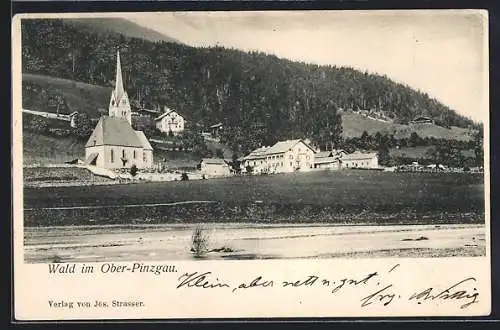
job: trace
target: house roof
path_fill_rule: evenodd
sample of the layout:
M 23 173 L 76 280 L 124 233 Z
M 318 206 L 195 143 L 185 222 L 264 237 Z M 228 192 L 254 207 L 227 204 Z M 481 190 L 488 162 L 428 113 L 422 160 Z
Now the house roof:
M 320 151 L 315 154 L 315 158 L 322 158 L 331 157 L 333 155 L 332 151 Z
M 339 158 L 337 157 L 323 157 L 321 158 L 315 158 L 314 163 L 316 164 L 320 164 L 333 163 L 339 161 Z
M 216 124 L 210 126 L 210 128 L 217 128 L 222 126 L 223 124 L 220 122 Z
M 135 131 L 135 132 L 137 136 L 141 142 L 143 149 L 148 150 L 153 150 L 153 149 L 146 136 L 145 135 L 142 131 Z
M 133 147 L 144 147 L 141 139 L 126 120 L 119 118 L 106 116 L 100 117 L 100 119 L 85 146 L 85 147 L 89 147 L 103 145 L 111 145 Z
M 372 152 L 364 153 L 357 151 L 356 151 L 353 153 L 344 155 L 342 158 L 342 160 L 363 160 L 370 159 L 374 158 L 377 154 L 378 153 Z
M 218 158 L 204 158 L 200 161 L 203 163 L 217 165 L 227 165 L 227 163 L 224 159 Z
M 295 139 L 297 140 L 292 140 L 280 141 L 275 144 L 271 147 L 266 150 L 266 154 L 270 154 L 283 153 L 287 151 L 301 141 L 300 139 Z
M 253 151 L 248 155 L 244 158 L 247 159 L 263 158 L 269 155 L 283 153 L 289 150 L 294 147 L 297 143 L 301 142 L 305 144 L 308 148 L 314 151 L 307 143 L 300 139 L 293 140 L 280 141 L 269 147 L 262 147 L 257 149 Z
M 175 113 L 179 116 L 183 118 L 184 118 L 183 116 L 178 113 L 174 110 L 171 109 L 167 107 L 165 107 L 165 112 L 153 120 L 157 121 L 160 120 L 164 117 L 170 114 L 171 113 Z
M 263 158 L 267 155 L 265 151 L 271 147 L 267 147 L 263 146 L 264 147 L 261 147 L 252 151 L 251 153 L 244 157 L 242 158 L 245 159 Z

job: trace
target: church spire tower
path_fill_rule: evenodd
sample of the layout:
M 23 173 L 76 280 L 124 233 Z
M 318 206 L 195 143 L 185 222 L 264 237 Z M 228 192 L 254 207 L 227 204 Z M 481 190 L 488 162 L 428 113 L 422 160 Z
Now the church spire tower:
M 131 109 L 127 93 L 124 89 L 122 76 L 120 56 L 119 51 L 117 51 L 116 77 L 115 82 L 115 88 L 112 92 L 109 108 L 109 116 L 112 117 L 121 118 L 127 121 L 131 126 Z

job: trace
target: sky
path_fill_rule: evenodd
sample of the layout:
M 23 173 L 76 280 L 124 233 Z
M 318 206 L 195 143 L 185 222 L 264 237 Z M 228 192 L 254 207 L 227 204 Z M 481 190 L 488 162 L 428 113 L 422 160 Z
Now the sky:
M 461 114 L 478 121 L 486 122 L 489 110 L 488 99 L 488 87 L 487 15 L 479 11 L 461 10 L 439 10 L 399 11 L 334 11 L 210 12 L 144 13 L 123 17 L 192 46 L 210 46 L 217 45 L 244 50 L 258 50 L 281 57 L 311 63 L 351 67 L 373 73 L 384 74 L 396 81 L 427 93 Z

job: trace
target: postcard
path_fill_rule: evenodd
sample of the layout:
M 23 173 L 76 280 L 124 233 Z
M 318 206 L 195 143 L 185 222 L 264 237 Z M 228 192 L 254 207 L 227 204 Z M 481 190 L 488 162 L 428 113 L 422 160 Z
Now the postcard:
M 14 312 L 17 321 L 284 318 L 311 317 L 373 317 L 484 316 L 491 312 L 491 267 L 490 258 L 488 12 L 483 10 L 342 10 L 314 11 L 253 11 L 20 14 L 13 18 L 13 108 Z

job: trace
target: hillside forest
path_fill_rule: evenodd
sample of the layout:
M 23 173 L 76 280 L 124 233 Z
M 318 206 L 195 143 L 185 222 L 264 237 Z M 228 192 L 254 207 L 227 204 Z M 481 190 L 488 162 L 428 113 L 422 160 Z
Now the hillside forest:
M 225 124 L 219 138 L 236 154 L 243 154 L 262 145 L 270 145 L 279 140 L 294 138 L 308 138 L 321 149 L 366 147 L 384 150 L 400 144 L 388 135 L 372 136 L 365 135 L 358 138 L 346 139 L 342 137 L 342 111 L 365 111 L 377 112 L 395 123 L 406 125 L 417 116 L 429 116 L 439 126 L 481 129 L 480 125 L 463 116 L 426 94 L 391 80 L 387 77 L 360 71 L 347 67 L 325 66 L 296 62 L 259 52 L 247 52 L 221 47 L 196 48 L 176 43 L 127 37 L 111 31 L 93 30 L 91 26 L 76 24 L 70 20 L 50 19 L 25 19 L 22 23 L 22 73 L 62 78 L 103 87 L 109 90 L 114 85 L 116 50 L 120 50 L 124 83 L 134 109 L 156 109 L 167 105 L 183 114 L 193 131 L 201 131 L 218 122 Z M 71 107 L 64 99 L 55 99 L 53 106 L 63 113 L 86 111 L 89 118 L 83 117 L 85 129 L 77 134 L 86 137 L 88 122 L 99 115 L 99 109 L 92 111 Z M 449 145 L 448 149 L 477 148 L 474 141 L 468 142 L 418 139 L 418 134 L 411 143 L 431 145 L 436 148 Z M 23 107 L 35 98 L 28 84 L 23 84 L 23 93 L 30 95 L 23 97 Z M 51 103 L 45 99 L 37 102 Z

